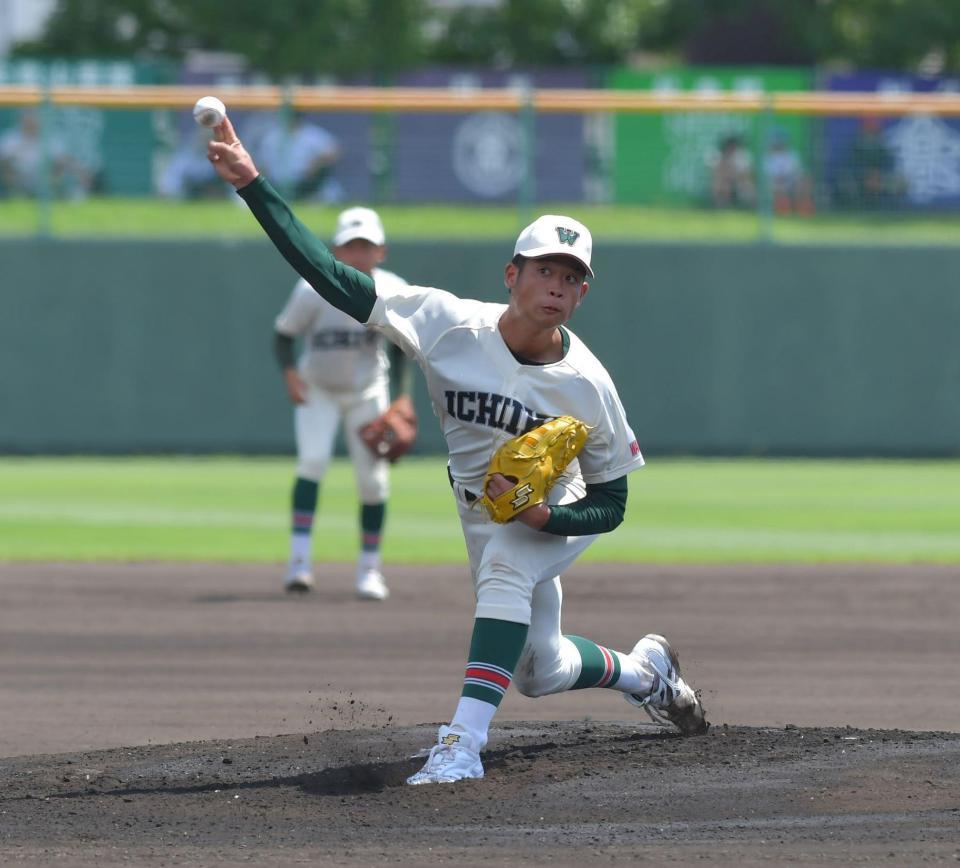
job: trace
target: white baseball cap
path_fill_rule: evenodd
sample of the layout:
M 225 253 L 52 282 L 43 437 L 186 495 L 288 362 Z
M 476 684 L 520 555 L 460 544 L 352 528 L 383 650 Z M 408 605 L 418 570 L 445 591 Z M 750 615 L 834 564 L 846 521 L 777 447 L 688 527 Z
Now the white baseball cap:
M 537 258 L 560 255 L 572 257 L 577 260 L 585 267 L 587 275 L 594 277 L 590 264 L 592 249 L 592 236 L 588 229 L 580 222 L 570 217 L 559 215 L 542 215 L 520 233 L 515 246 L 514 255 L 520 254 L 529 258 Z
M 340 246 L 358 238 L 367 240 L 376 245 L 385 245 L 385 232 L 379 215 L 371 209 L 362 207 L 354 207 L 342 211 L 338 216 L 333 239 L 334 246 Z

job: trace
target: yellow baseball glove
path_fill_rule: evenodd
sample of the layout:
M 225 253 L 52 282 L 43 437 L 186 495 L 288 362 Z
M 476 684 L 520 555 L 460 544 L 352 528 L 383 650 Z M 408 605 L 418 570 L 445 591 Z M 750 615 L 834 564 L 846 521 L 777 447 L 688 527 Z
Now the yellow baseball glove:
M 483 494 L 477 501 L 485 507 L 494 522 L 506 523 L 528 508 L 544 502 L 552 486 L 585 444 L 588 430 L 585 424 L 570 416 L 562 416 L 548 421 L 524 434 L 503 443 L 492 456 L 484 481 Z M 495 498 L 488 497 L 486 490 L 492 475 L 499 473 L 515 484 L 512 488 Z

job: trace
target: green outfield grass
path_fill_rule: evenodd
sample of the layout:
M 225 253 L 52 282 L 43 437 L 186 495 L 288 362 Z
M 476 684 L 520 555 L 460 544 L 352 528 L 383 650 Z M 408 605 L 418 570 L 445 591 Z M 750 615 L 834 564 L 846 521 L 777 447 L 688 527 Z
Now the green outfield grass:
M 791 562 L 840 561 L 960 563 L 960 461 L 655 460 L 632 477 L 627 521 L 615 533 L 603 537 L 585 554 L 587 560 L 637 562 Z M 288 496 L 293 470 L 292 458 L 4 458 L 0 460 L 0 560 L 150 560 L 282 562 L 287 546 Z M 403 461 L 395 467 L 384 556 L 395 562 L 462 563 L 464 550 L 441 459 L 415 458 Z M 324 486 L 315 535 L 316 560 L 349 561 L 355 558 L 357 505 L 350 466 L 341 459 L 334 464 Z
M 49 230 L 57 237 L 71 238 L 84 237 L 175 238 L 262 237 L 262 232 L 237 197 L 223 200 L 186 203 L 144 199 L 115 198 L 53 203 L 49 215 Z M 572 213 L 587 224 L 598 240 L 746 242 L 759 240 L 764 225 L 756 213 L 614 205 L 587 205 L 580 203 L 538 203 L 536 213 Z M 778 217 L 770 223 L 772 239 L 786 243 L 957 244 L 960 237 L 960 215 L 904 215 L 851 214 L 847 215 L 818 215 L 811 218 Z M 485 206 L 386 206 L 378 206 L 392 239 L 512 239 L 522 225 L 535 215 L 528 208 Z M 41 224 L 40 209 L 35 201 L 7 200 L 0 209 L 0 236 L 22 237 L 36 234 Z M 296 204 L 297 215 L 320 231 L 333 226 L 338 208 Z

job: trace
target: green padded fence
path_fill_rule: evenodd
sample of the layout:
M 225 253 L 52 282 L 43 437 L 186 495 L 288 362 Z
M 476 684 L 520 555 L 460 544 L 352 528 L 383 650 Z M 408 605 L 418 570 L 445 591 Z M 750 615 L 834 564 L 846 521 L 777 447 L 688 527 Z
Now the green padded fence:
M 960 250 L 599 244 L 595 253 L 596 281 L 571 324 L 612 372 L 643 448 L 651 454 L 894 455 L 958 455 L 960 447 Z M 292 448 L 290 409 L 271 353 L 272 323 L 296 278 L 267 242 L 112 242 L 20 240 L 0 242 L 0 451 L 9 453 L 134 452 L 290 452 Z M 413 281 L 487 299 L 506 299 L 501 272 L 513 246 L 510 240 L 499 243 L 396 243 L 387 266 Z M 420 452 L 440 452 L 443 444 L 418 379 L 418 402 L 422 416 Z

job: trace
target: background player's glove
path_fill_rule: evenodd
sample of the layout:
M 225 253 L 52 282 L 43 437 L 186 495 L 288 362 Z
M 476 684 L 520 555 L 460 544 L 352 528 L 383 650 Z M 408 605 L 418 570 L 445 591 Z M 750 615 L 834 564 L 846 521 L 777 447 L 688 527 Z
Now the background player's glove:
M 528 508 L 544 502 L 549 491 L 558 478 L 583 447 L 587 438 L 587 425 L 570 416 L 562 416 L 551 420 L 524 434 L 503 443 L 492 456 L 484 482 L 483 496 L 478 500 L 487 510 L 493 521 L 504 524 Z M 492 474 L 501 474 L 514 484 L 512 488 L 493 499 L 486 492 Z
M 375 456 L 394 462 L 411 448 L 417 436 L 417 417 L 409 396 L 403 395 L 394 400 L 383 414 L 359 429 L 359 436 Z

